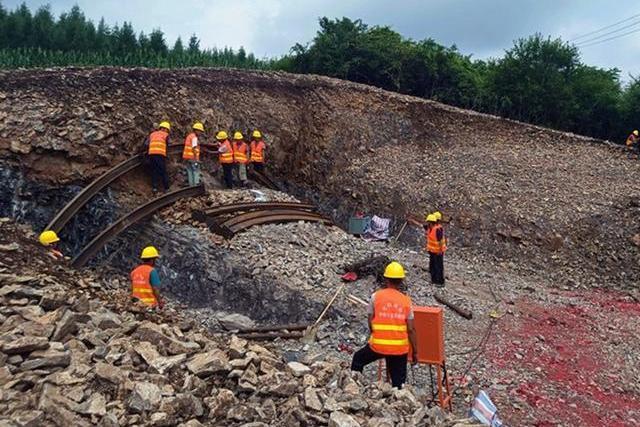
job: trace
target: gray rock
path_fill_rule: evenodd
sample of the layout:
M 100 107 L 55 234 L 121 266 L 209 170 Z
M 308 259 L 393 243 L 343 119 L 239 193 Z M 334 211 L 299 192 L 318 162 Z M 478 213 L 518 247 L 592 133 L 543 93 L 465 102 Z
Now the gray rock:
M 165 334 L 161 326 L 146 320 L 139 325 L 133 335 L 133 337 L 138 339 L 141 341 L 147 341 L 152 343 L 165 349 L 167 353 L 174 355 L 186 353 L 190 354 L 200 350 L 200 346 L 196 343 L 192 342 L 184 342 L 176 339 Z
M 311 369 L 307 366 L 299 362 L 292 361 L 294 362 L 289 362 L 287 365 L 290 370 L 295 377 L 301 377 L 311 372 Z
M 323 406 L 317 393 L 314 388 L 307 388 L 304 392 L 304 401 L 307 408 L 318 412 L 322 411 Z
M 219 389 L 216 394 L 207 400 L 207 405 L 210 410 L 210 417 L 215 418 L 219 418 L 224 416 L 227 412 L 231 406 L 235 405 L 236 401 L 236 397 L 232 391 L 228 389 Z
M 98 427 L 120 427 L 120 424 L 118 418 L 114 413 L 110 412 L 109 412 L 101 418 L 100 422 L 98 423 Z
M 133 413 L 141 413 L 155 409 L 160 402 L 162 397 L 160 388 L 155 384 L 148 382 L 137 382 L 127 401 L 127 408 Z
M 200 377 L 205 377 L 216 373 L 229 371 L 230 368 L 228 359 L 225 353 L 217 349 L 208 352 L 195 355 L 186 365 L 188 370 L 192 373 Z
M 204 411 L 201 400 L 196 397 L 191 393 L 182 393 L 173 397 L 167 398 L 163 400 L 160 406 L 160 411 L 165 412 L 170 415 L 176 415 L 184 418 L 199 417 L 203 415 Z
M 21 427 L 38 427 L 42 425 L 45 419 L 45 415 L 43 411 L 35 410 L 30 411 L 21 411 L 12 415 L 12 417 L 16 424 Z
M 95 372 L 97 377 L 112 383 L 118 385 L 123 382 L 128 378 L 129 372 L 103 362 L 98 362 L 95 367 Z
M 29 353 L 36 350 L 43 350 L 49 348 L 49 342 L 47 338 L 35 336 L 25 336 L 3 344 L 2 346 L 2 350 L 5 354 L 12 355 Z
M 342 412 L 335 411 L 331 413 L 328 426 L 331 427 L 360 427 L 360 425 L 354 418 L 349 415 Z
M 183 362 L 187 359 L 187 355 L 183 354 L 167 357 L 161 356 L 153 345 L 148 342 L 142 342 L 133 347 L 134 351 L 142 357 L 148 365 L 155 369 L 158 373 L 163 374 L 167 371 Z
M 104 395 L 100 393 L 94 393 L 91 397 L 84 402 L 79 405 L 77 411 L 82 414 L 89 415 L 95 415 L 102 416 L 106 415 L 106 400 Z
M 237 330 L 249 328 L 255 325 L 252 319 L 246 316 L 236 313 L 232 313 L 230 314 L 221 314 L 217 319 L 224 328 L 228 330 Z
M 103 330 L 117 328 L 122 324 L 120 317 L 116 314 L 108 310 L 105 310 L 91 315 L 91 319 L 94 324 L 99 328 Z
M 62 341 L 67 335 L 75 333 L 78 328 L 75 313 L 69 310 L 64 313 L 62 318 L 57 322 L 55 330 L 51 340 L 58 341 Z
M 69 366 L 71 362 L 71 352 L 67 351 L 58 351 L 51 349 L 50 350 L 33 352 L 30 356 L 29 360 L 25 361 L 20 365 L 20 369 L 23 371 L 48 368 Z

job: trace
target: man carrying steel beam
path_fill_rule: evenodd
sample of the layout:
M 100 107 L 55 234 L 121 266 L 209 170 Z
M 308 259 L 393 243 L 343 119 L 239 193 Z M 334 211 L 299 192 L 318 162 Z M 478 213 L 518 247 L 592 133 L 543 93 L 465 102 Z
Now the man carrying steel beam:
M 165 305 L 160 297 L 158 289 L 160 286 L 160 278 L 155 266 L 156 259 L 160 256 L 156 248 L 152 246 L 148 246 L 143 249 L 140 257 L 143 263 L 134 269 L 130 274 L 132 286 L 132 299 L 139 301 L 150 308 L 161 308 Z
M 397 262 L 390 262 L 384 271 L 385 288 L 374 293 L 371 298 L 368 310 L 368 323 L 371 334 L 367 344 L 354 354 L 351 367 L 353 371 L 362 372 L 364 366 L 385 357 L 386 367 L 391 379 L 393 387 L 401 388 L 406 380 L 408 352 L 412 350 L 412 364 L 417 362 L 417 343 L 411 299 L 399 290 L 402 286 L 405 275 L 403 266 Z

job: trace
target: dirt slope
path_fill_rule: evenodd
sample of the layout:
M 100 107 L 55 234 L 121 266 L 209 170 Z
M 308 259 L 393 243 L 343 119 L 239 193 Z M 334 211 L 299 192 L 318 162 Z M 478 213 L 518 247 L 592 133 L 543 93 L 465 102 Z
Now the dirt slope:
M 177 140 L 181 140 L 193 119 L 203 120 L 208 128 L 263 129 L 269 143 L 272 170 L 295 191 L 316 199 L 341 222 L 358 207 L 400 219 L 403 213 L 440 208 L 452 219 L 450 230 L 452 253 L 462 257 L 489 256 L 484 260 L 510 263 L 529 274 L 550 275 L 560 285 L 630 286 L 640 280 L 639 249 L 633 238 L 640 232 L 640 194 L 635 177 L 640 175 L 640 162 L 621 151 L 584 137 L 553 131 L 328 78 L 277 73 L 206 69 L 191 69 L 178 71 L 106 68 L 91 70 L 77 69 L 0 72 L 0 155 L 18 161 L 29 176 L 56 182 L 87 181 L 108 166 L 136 151 L 153 123 L 166 118 L 173 122 Z

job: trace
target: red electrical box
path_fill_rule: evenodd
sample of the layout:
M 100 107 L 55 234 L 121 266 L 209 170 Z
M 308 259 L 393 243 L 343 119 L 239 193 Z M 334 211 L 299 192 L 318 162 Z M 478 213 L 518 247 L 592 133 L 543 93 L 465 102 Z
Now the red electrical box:
M 444 324 L 443 309 L 440 307 L 429 307 L 413 306 L 414 316 L 414 322 L 416 331 L 418 348 L 417 355 L 419 363 L 432 364 L 442 366 L 445 360 L 444 343 Z M 411 360 L 411 351 L 408 358 Z

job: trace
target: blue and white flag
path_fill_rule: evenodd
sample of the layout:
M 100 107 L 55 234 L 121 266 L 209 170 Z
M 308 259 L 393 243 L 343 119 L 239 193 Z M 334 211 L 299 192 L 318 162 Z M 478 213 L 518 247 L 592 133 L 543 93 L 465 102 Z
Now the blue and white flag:
M 491 400 L 486 392 L 481 390 L 475 398 L 470 411 L 470 416 L 476 419 L 485 425 L 493 427 L 502 427 L 502 422 L 498 416 L 496 407 Z

